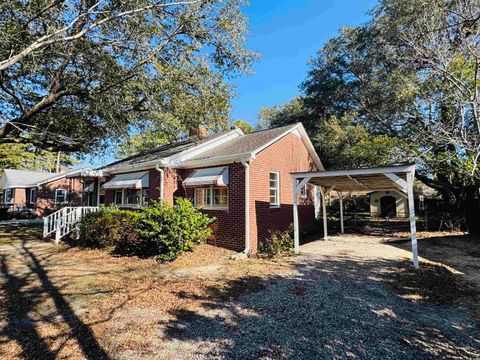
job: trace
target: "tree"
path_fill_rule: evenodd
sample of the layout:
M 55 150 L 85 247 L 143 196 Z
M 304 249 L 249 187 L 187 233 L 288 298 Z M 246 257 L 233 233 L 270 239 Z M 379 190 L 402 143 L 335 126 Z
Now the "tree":
M 480 126 L 478 110 L 479 102 L 478 95 L 479 89 L 478 70 L 480 54 L 479 32 L 480 6 L 478 1 L 443 0 L 437 1 L 409 0 L 402 1 L 384 0 L 373 10 L 371 21 L 359 27 L 343 29 L 340 34 L 326 43 L 312 62 L 307 78 L 301 87 L 305 119 L 308 129 L 318 129 L 318 124 L 333 116 L 341 118 L 355 113 L 355 124 L 361 125 L 373 136 L 379 135 L 397 139 L 402 143 L 401 159 L 405 161 L 415 161 L 418 165 L 417 177 L 427 185 L 439 190 L 451 210 L 464 212 L 470 233 L 480 233 L 480 223 L 477 218 L 480 211 L 480 173 L 478 169 L 478 162 L 480 155 Z
M 241 12 L 242 0 L 161 0 L 146 0 L 124 1 L 104 0 L 28 1 L 4 0 L 0 5 L 0 143 L 30 144 L 49 150 L 84 151 L 95 149 L 108 141 L 118 141 L 137 131 L 145 129 L 155 131 L 163 127 L 175 127 L 181 132 L 202 124 L 212 128 L 226 126 L 231 91 L 222 78 L 248 71 L 256 55 L 244 49 L 246 26 L 246 19 Z
M 22 144 L 12 144 L 6 145 L 0 145 L 0 172 L 4 169 L 12 169 L 36 171 L 51 172 L 55 173 L 58 153 L 45 151 L 34 147 L 34 146 Z M 60 153 L 60 168 L 66 168 L 78 164 L 78 160 L 68 154 Z
M 243 120 L 237 120 L 232 122 L 231 126 L 232 130 L 234 128 L 239 128 L 246 134 L 250 133 L 254 131 L 254 128 L 247 122 Z
M 344 169 L 373 166 L 383 166 L 401 161 L 401 155 L 404 144 L 397 139 L 384 135 L 372 135 L 361 125 L 356 123 L 357 115 L 345 113 L 339 117 L 335 115 L 327 117 L 310 117 L 303 98 L 297 97 L 285 105 L 262 109 L 260 113 L 260 119 L 271 127 L 276 127 L 302 121 L 325 168 L 330 169 Z

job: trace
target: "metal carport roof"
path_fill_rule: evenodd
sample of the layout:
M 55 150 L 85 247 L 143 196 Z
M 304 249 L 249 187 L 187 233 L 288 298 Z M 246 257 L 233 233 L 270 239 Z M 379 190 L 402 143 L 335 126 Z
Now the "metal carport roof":
M 299 252 L 298 200 L 298 195 L 304 185 L 308 183 L 316 185 L 322 197 L 322 207 L 324 230 L 324 236 L 328 237 L 326 212 L 325 195 L 332 191 L 338 191 L 340 199 L 341 230 L 343 234 L 343 192 L 389 190 L 396 189 L 406 194 L 408 198 L 413 260 L 414 266 L 418 268 L 418 250 L 417 245 L 413 188 L 415 168 L 415 164 L 405 164 L 386 167 L 370 168 L 363 168 L 343 170 L 292 173 L 293 185 L 293 204 L 295 252 Z

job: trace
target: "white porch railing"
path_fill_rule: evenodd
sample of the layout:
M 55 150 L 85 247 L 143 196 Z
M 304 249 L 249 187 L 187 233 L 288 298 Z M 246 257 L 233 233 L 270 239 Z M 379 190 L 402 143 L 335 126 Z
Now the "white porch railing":
M 43 226 L 43 237 L 45 238 L 55 233 L 55 243 L 58 244 L 61 238 L 76 229 L 76 225 L 81 219 L 86 214 L 98 211 L 99 207 L 89 206 L 80 206 L 76 207 L 65 207 L 43 218 L 44 223 Z

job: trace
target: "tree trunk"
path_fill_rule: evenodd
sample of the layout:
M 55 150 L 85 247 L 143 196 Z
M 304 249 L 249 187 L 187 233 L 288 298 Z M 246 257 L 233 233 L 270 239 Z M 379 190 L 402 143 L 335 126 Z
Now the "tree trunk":
M 472 187 L 467 190 L 464 202 L 465 218 L 468 231 L 471 235 L 480 235 L 480 200 L 479 191 L 478 187 Z

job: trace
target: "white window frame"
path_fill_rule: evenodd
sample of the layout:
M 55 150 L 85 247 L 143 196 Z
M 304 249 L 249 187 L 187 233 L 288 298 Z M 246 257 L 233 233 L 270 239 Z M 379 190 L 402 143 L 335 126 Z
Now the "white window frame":
M 114 205 L 121 207 L 132 208 L 137 208 L 147 206 L 148 202 L 148 198 L 144 203 L 144 198 L 147 191 L 147 189 L 122 189 L 114 190 L 114 199 L 113 201 Z M 134 204 L 126 203 L 126 196 L 125 191 L 128 191 L 126 190 L 131 190 L 140 191 L 140 202 Z M 116 200 L 117 192 L 121 193 L 121 202 L 120 204 L 116 202 Z
M 29 203 L 31 204 L 35 204 L 36 200 L 36 190 L 35 188 L 31 188 L 30 190 L 29 188 Z M 35 196 L 35 200 L 33 200 L 34 198 Z M 32 195 L 33 192 L 33 197 Z
M 12 204 L 13 202 L 13 190 L 11 189 L 6 189 L 4 192 L 4 203 L 7 204 Z M 10 199 L 11 200 L 7 202 L 7 192 L 9 195 Z
M 268 180 L 269 182 L 269 198 L 270 208 L 279 208 L 280 206 L 280 172 L 278 171 L 270 171 Z M 270 186 L 270 180 L 271 174 L 275 174 L 276 176 L 276 187 L 274 187 Z M 276 200 L 273 204 L 271 201 L 271 197 L 270 193 L 272 189 L 276 191 Z
M 122 199 L 122 205 L 126 207 L 141 207 L 142 205 L 142 189 L 125 189 L 123 190 Z M 126 203 L 127 199 L 126 192 L 128 191 L 132 191 L 139 192 L 139 198 L 138 196 L 139 202 L 137 203 Z
M 64 204 L 68 202 L 68 193 L 67 189 L 61 188 L 55 190 L 55 204 Z M 58 194 L 60 191 L 64 191 L 65 193 L 64 201 L 62 202 L 58 202 Z
M 121 206 L 122 206 L 124 201 L 123 198 L 124 197 L 123 190 L 115 190 L 114 195 L 114 205 Z M 117 193 L 120 193 L 121 195 L 121 199 L 120 203 L 117 203 Z
M 194 207 L 203 209 L 208 210 L 228 210 L 229 206 L 229 191 L 228 187 L 210 186 L 206 187 L 200 187 L 194 188 Z M 213 204 L 214 200 L 214 194 L 213 189 L 215 189 L 216 188 L 225 188 L 227 191 L 227 204 L 225 205 L 217 205 Z M 197 199 L 197 191 L 198 189 L 202 189 L 204 191 L 208 191 L 211 204 L 210 204 L 206 206 L 198 206 Z

